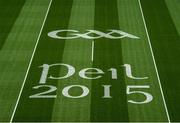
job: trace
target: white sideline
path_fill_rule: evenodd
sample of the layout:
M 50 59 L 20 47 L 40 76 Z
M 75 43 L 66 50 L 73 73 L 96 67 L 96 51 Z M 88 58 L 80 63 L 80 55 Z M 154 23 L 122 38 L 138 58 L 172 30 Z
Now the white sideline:
M 20 91 L 19 94 L 18 98 L 16 102 L 16 104 L 14 108 L 13 113 L 10 120 L 10 123 L 12 123 L 15 113 L 17 109 L 18 104 L 23 90 L 27 77 L 31 66 L 34 55 L 38 44 L 40 39 L 40 37 L 42 33 L 43 28 L 45 24 L 49 11 L 52 3 L 52 0 L 50 0 L 47 11 L 45 17 L 43 21 L 43 23 L 40 30 L 36 43 L 31 57 L 28 67 L 28 69 L 27 69 L 25 77 Z
M 153 51 L 150 39 L 149 33 L 148 32 L 146 23 L 142 8 L 142 6 L 140 0 L 138 0 L 139 5 L 142 17 L 145 29 L 147 36 L 150 49 L 151 52 L 154 65 L 157 76 L 160 89 L 163 100 L 164 105 L 166 112 L 168 120 L 169 123 L 171 123 L 168 111 L 166 103 L 164 96 L 164 93 L 163 92 L 161 83 L 158 71 L 156 64 L 156 63 Z

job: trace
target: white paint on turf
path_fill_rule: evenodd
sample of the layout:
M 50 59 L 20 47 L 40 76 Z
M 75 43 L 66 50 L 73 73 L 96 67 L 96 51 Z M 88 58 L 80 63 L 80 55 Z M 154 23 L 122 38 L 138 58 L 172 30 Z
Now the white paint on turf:
M 94 39 L 92 42 L 92 49 L 91 60 L 93 63 L 94 59 Z

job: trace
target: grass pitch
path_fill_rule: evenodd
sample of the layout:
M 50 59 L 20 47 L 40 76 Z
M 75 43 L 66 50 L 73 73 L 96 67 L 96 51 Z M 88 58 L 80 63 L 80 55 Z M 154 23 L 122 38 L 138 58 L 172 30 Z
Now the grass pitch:
M 180 116 L 179 107 L 180 99 L 179 90 L 180 86 L 179 81 L 179 65 L 180 41 L 179 36 L 180 32 L 179 27 L 179 16 L 180 4 L 178 0 L 96 0 L 30 0 L 14 2 L 13 0 L 2 0 L 0 3 L 1 12 L 0 13 L 0 68 L 1 72 L 0 79 L 0 121 L 3 122 L 104 122 L 176 122 L 180 121 L 179 114 Z

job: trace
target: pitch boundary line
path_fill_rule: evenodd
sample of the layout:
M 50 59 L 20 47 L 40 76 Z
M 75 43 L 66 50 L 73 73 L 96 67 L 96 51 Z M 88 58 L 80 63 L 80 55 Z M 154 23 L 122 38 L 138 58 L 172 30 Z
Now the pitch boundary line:
M 138 0 L 139 5 L 142 17 L 145 29 L 147 36 L 150 49 L 153 61 L 156 73 L 157 76 L 160 89 L 162 98 L 163 98 L 164 108 L 165 106 L 166 113 L 168 120 L 169 123 L 171 123 L 168 111 L 165 99 L 162 87 L 161 82 L 159 75 L 159 74 L 156 63 L 153 51 L 150 38 L 147 27 L 144 15 L 142 8 L 141 2 L 142 1 Z
M 50 8 L 51 8 L 52 0 L 50 0 L 47 11 L 46 10 L 46 14 L 44 18 L 43 23 L 40 30 L 36 43 L 34 49 L 29 63 L 28 68 L 26 72 L 25 77 L 23 81 L 23 83 L 21 87 L 21 89 L 19 93 L 18 100 L 17 98 L 16 104 L 13 111 L 10 121 L 10 123 L 12 123 L 15 113 L 17 109 L 17 107 L 19 103 L 20 98 L 22 94 L 23 89 L 28 75 L 32 62 L 35 52 L 37 48 L 37 46 L 39 42 L 43 29 L 48 15 Z

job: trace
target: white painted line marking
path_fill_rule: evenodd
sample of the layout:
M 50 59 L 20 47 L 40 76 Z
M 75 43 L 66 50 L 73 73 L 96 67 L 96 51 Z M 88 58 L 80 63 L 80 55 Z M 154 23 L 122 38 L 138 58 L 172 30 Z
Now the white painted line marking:
M 94 59 L 94 39 L 92 42 L 92 49 L 91 60 L 93 63 Z
M 27 77 L 31 66 L 34 55 L 38 44 L 40 39 L 40 37 L 42 33 L 43 28 L 45 24 L 49 11 L 52 3 L 52 0 L 50 0 L 50 1 L 46 14 L 42 25 L 38 36 L 37 41 L 34 48 L 31 58 L 29 63 L 28 68 L 26 72 L 26 74 L 21 88 L 18 98 L 16 102 L 16 104 L 14 108 L 13 113 L 10 120 L 10 123 L 12 123 L 15 113 L 17 109 L 18 104 L 23 90 Z
M 161 83 L 158 71 L 156 64 L 155 58 L 154 55 L 152 48 L 152 47 L 149 34 L 147 28 L 145 18 L 143 13 L 142 6 L 140 0 L 138 0 L 141 13 L 144 25 L 147 36 L 150 49 L 151 52 L 154 65 L 157 76 L 160 89 L 164 104 L 167 116 L 168 120 L 169 123 L 171 123 L 168 111 L 166 103 L 164 96 L 164 93 L 163 92 Z

